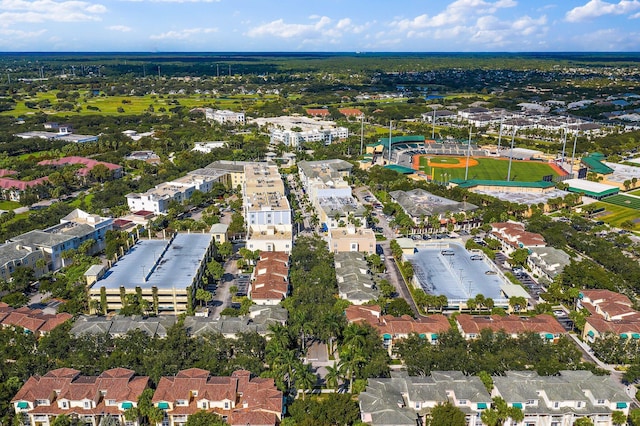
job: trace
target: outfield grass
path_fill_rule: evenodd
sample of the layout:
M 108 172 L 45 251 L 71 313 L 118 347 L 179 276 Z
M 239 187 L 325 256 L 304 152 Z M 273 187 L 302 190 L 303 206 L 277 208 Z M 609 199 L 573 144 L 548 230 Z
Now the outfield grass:
M 640 230 L 640 223 L 636 223 L 636 221 L 640 221 L 640 212 L 634 209 L 616 205 L 603 202 L 598 202 L 594 204 L 598 208 L 604 208 L 607 214 L 602 216 L 598 216 L 597 219 L 605 222 L 613 226 L 619 227 L 623 222 L 628 221 L 635 223 L 633 230 Z
M 506 180 L 508 173 L 509 161 L 507 160 L 488 158 L 474 158 L 479 164 L 469 167 L 468 178 L 482 180 Z M 555 170 L 545 163 L 526 161 L 517 161 L 513 160 L 511 168 L 511 180 L 526 182 L 541 181 L 543 176 L 550 175 L 557 176 Z M 428 161 L 425 157 L 421 157 L 420 162 L 420 169 L 426 173 L 431 175 L 433 169 L 434 179 L 438 180 L 446 173 L 448 179 L 464 179 L 465 175 L 465 168 L 447 168 L 435 166 L 431 168 L 426 166 Z M 446 164 L 457 163 L 459 159 L 464 160 L 464 157 L 436 156 L 437 161 Z
M 629 194 L 637 196 L 640 196 L 640 189 L 632 191 L 630 191 Z

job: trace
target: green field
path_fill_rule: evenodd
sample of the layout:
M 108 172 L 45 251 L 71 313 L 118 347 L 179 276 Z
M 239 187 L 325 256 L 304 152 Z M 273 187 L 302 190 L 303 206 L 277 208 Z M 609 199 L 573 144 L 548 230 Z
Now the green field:
M 618 194 L 602 199 L 603 202 L 619 206 L 637 210 L 640 210 L 640 198 L 630 197 L 622 194 Z
M 508 174 L 509 160 L 487 158 L 474 158 L 479 164 L 469 167 L 468 178 L 482 180 L 506 180 Z M 541 181 L 544 175 L 549 175 L 557 176 L 556 171 L 547 164 L 543 163 L 527 161 L 517 161 L 513 160 L 511 168 L 511 181 L 517 181 L 528 182 Z M 438 180 L 446 174 L 447 180 L 454 179 L 464 179 L 465 175 L 465 167 L 453 168 L 438 167 L 433 165 L 434 180 Z M 458 159 L 464 160 L 464 157 L 437 156 L 432 158 L 432 163 L 436 161 L 443 164 L 456 164 Z M 430 175 L 432 172 L 431 168 L 427 167 L 427 159 L 424 157 L 420 157 L 420 170 Z
M 6 201 L 0 201 L 0 210 L 12 210 L 21 207 L 21 206 L 18 202 L 5 200 Z
M 640 196 L 640 189 L 639 190 L 635 190 L 628 193 L 632 195 Z
M 613 226 L 619 227 L 623 223 L 629 221 L 633 222 L 635 225 L 632 230 L 640 230 L 640 211 L 630 208 L 602 202 L 595 203 L 596 208 L 604 208 L 605 210 L 604 215 L 596 217 L 601 220 Z
M 188 109 L 210 105 L 220 109 L 245 109 L 251 105 L 261 105 L 265 101 L 276 98 L 276 95 L 236 95 L 220 98 L 205 94 L 187 95 L 178 94 L 174 95 L 116 96 L 90 96 L 87 91 L 80 91 L 80 97 L 73 102 L 75 109 L 71 111 L 56 111 L 53 107 L 59 102 L 56 96 L 57 90 L 43 93 L 39 93 L 35 96 L 27 96 L 16 104 L 15 110 L 5 111 L 0 115 L 23 116 L 43 112 L 49 114 L 82 115 L 119 115 L 118 108 L 122 108 L 125 114 L 141 114 L 149 111 L 152 105 L 155 114 L 163 113 L 162 108 L 168 112 L 172 107 L 181 106 Z M 37 103 L 48 99 L 53 106 L 47 109 L 28 108 L 24 102 L 33 102 Z M 98 108 L 99 110 L 87 109 L 87 107 Z

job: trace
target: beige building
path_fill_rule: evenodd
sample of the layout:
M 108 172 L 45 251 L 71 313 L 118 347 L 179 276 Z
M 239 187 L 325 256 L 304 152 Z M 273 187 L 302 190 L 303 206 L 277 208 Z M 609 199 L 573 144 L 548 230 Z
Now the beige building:
M 373 230 L 365 228 L 357 229 L 356 231 L 355 227 L 349 226 L 350 227 L 330 229 L 328 236 L 329 240 L 328 242 L 330 251 L 334 253 L 345 252 L 361 252 L 367 254 L 374 254 L 376 250 L 376 240 Z

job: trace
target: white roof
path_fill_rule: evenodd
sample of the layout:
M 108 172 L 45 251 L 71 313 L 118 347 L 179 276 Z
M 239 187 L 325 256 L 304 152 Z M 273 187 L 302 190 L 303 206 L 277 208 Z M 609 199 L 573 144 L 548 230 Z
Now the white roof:
M 567 179 L 569 180 L 562 181 L 570 186 L 569 187 L 581 190 L 597 193 L 605 191 L 612 189 L 617 189 L 617 187 L 615 186 L 594 182 L 582 179 Z

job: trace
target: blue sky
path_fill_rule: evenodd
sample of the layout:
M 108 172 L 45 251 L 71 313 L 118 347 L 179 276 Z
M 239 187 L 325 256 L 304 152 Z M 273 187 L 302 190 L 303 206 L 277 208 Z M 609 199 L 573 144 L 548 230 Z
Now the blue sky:
M 296 51 L 429 52 L 452 51 L 640 51 L 640 0 L 320 0 L 34 0 L 0 0 L 0 51 L 142 51 Z

